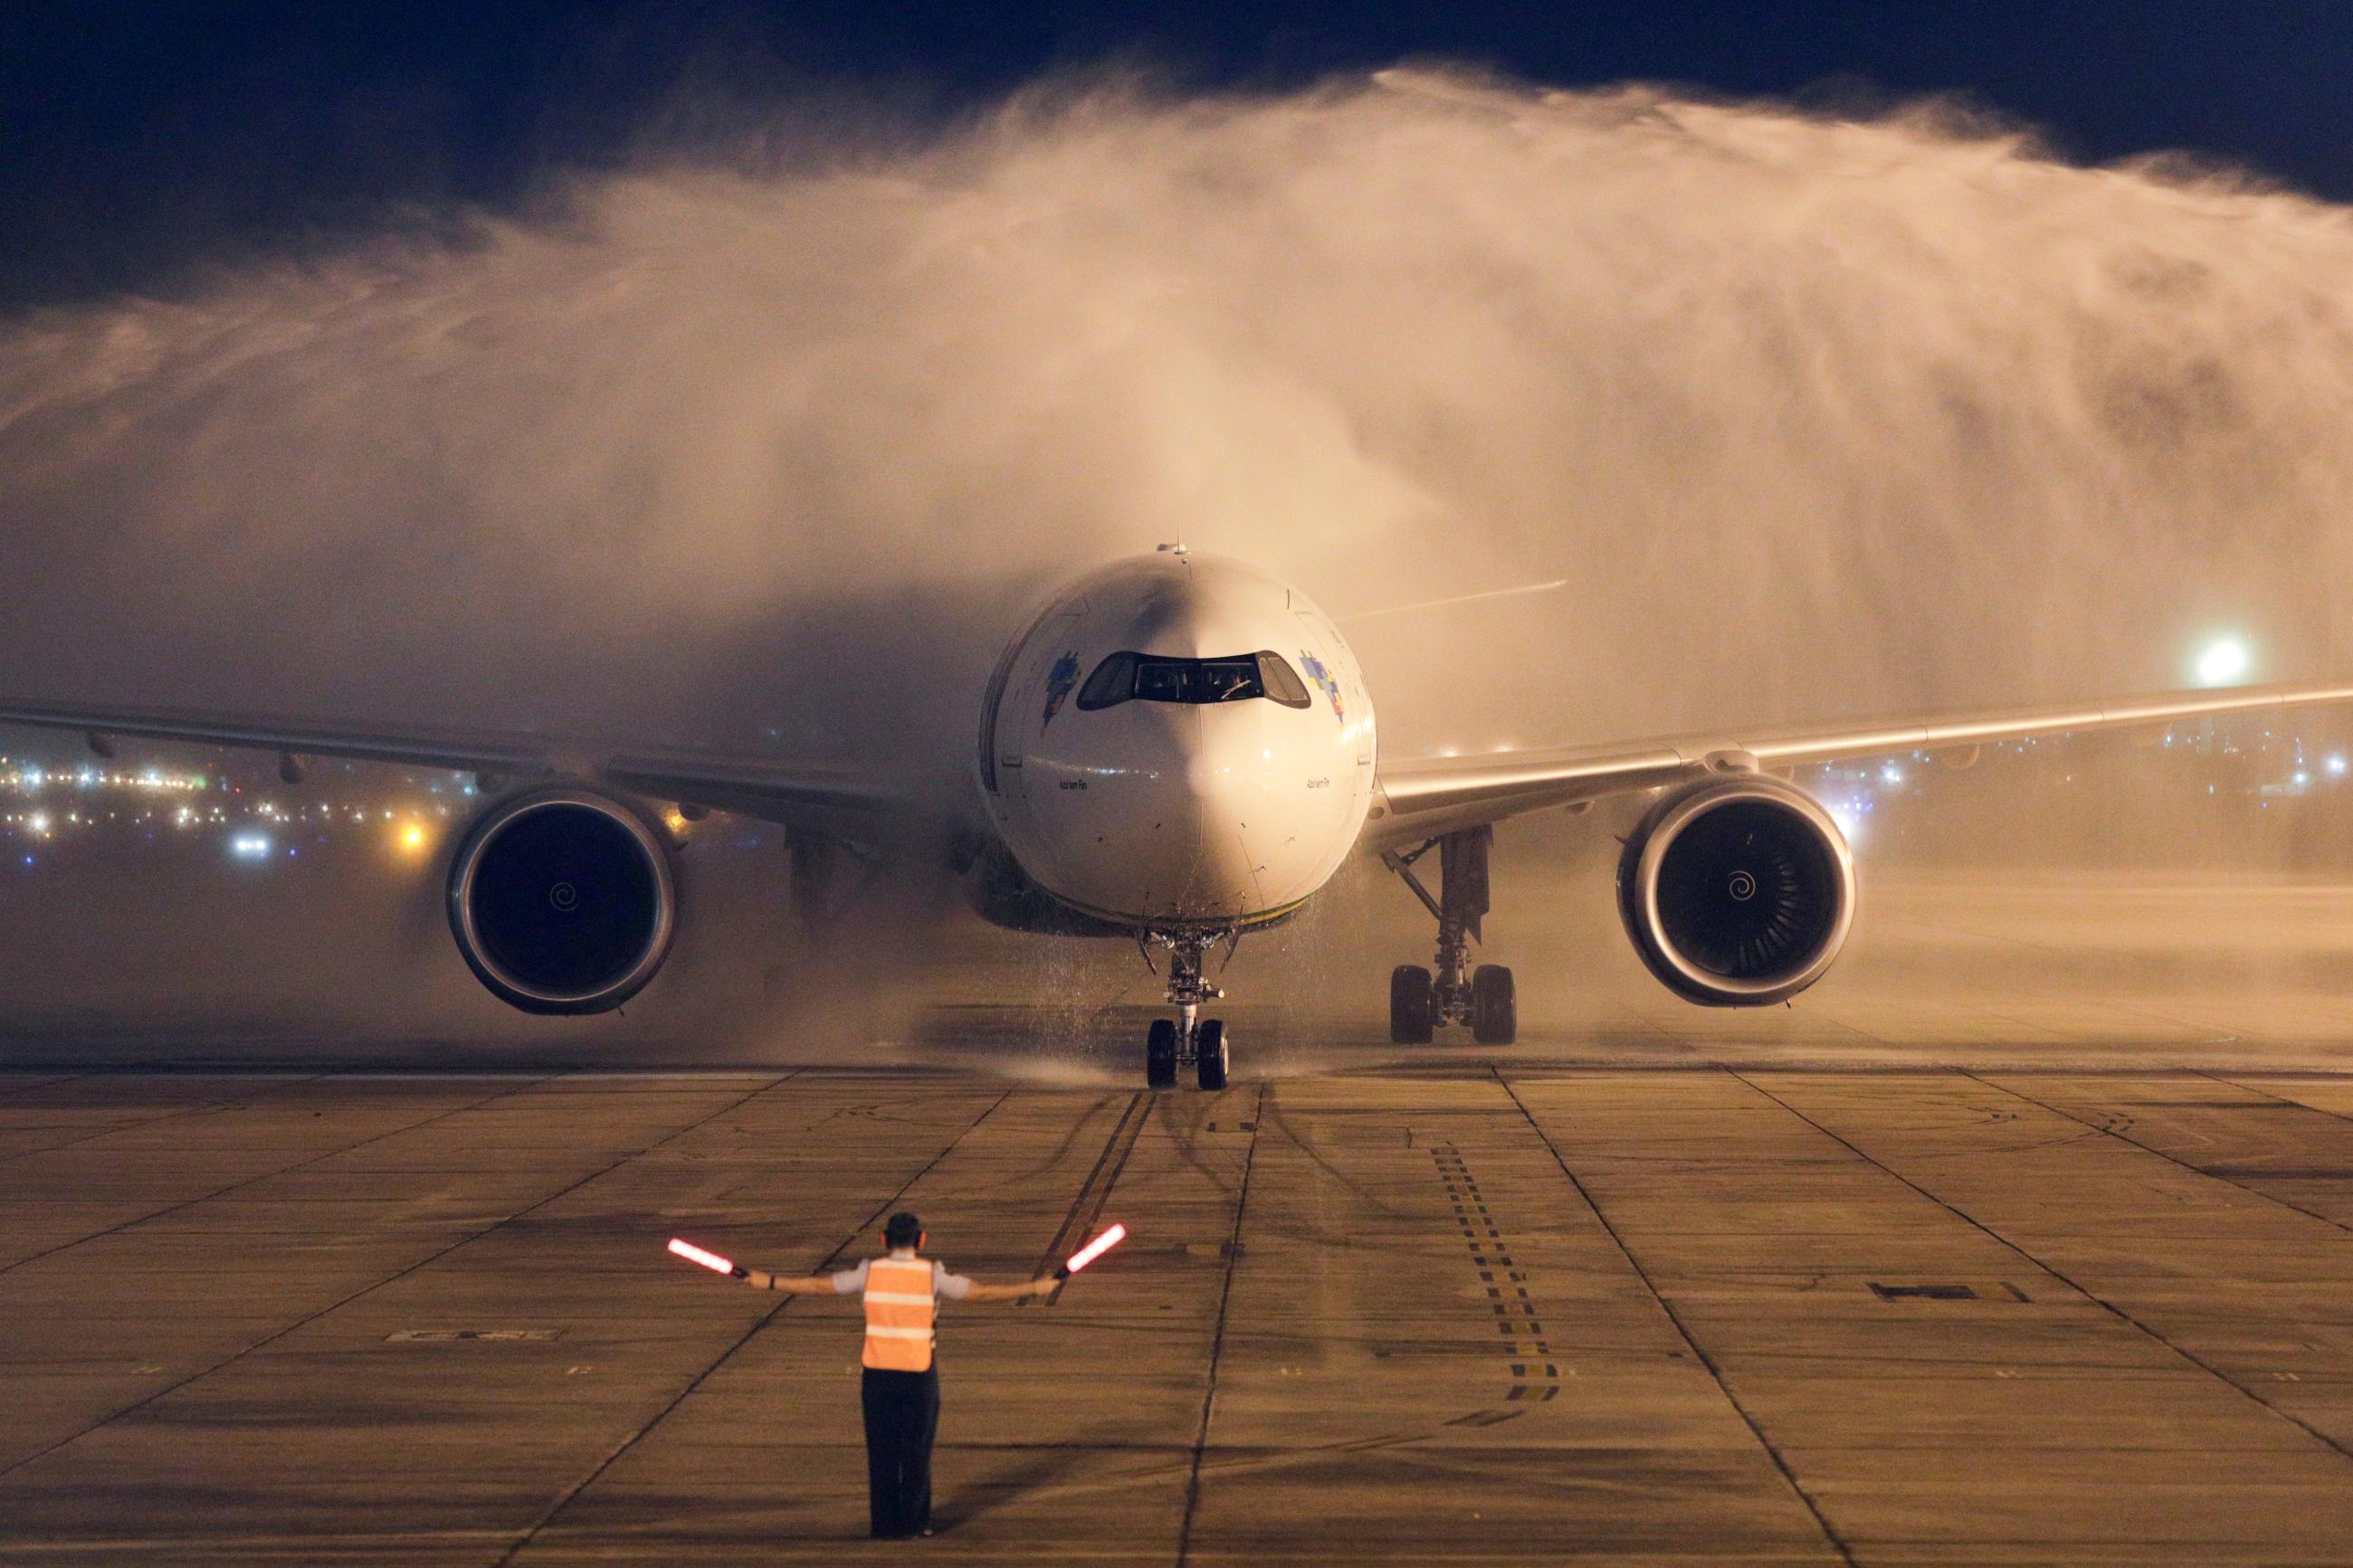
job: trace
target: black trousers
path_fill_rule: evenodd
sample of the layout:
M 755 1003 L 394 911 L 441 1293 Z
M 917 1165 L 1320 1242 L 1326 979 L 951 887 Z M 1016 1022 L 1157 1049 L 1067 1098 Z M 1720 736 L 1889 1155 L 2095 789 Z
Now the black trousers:
M 922 1373 L 862 1368 L 861 1400 L 870 1470 L 871 1533 L 879 1539 L 916 1536 L 931 1526 L 931 1457 L 941 1406 L 936 1363 Z

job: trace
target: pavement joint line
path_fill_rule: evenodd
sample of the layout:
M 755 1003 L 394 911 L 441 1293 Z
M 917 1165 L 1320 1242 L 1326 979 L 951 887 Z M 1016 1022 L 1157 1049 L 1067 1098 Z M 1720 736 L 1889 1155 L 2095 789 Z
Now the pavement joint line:
M 293 1077 L 250 1095 L 228 1097 L 187 1106 L 139 1121 L 122 1122 L 62 1142 L 0 1156 L 0 1163 L 51 1154 L 121 1132 L 142 1130 L 185 1116 L 207 1112 L 337 1077 L 332 1070 Z M 72 1081 L 76 1079 L 51 1080 L 51 1084 Z
M 1250 1139 L 1235 1202 L 1234 1216 L 1226 1253 L 1224 1273 L 1197 1436 L 1192 1447 L 1185 1500 L 1175 1559 L 1176 1568 L 1183 1568 L 1191 1552 L 1193 1533 L 1202 1489 L 1203 1462 L 1210 1429 L 1235 1272 L 1240 1255 L 1240 1240 L 1261 1131 L 1266 1123 L 1266 1105 L 1271 1086 L 1261 1080 L 1253 1107 Z
M 2279 1419 L 2292 1425 L 2340 1457 L 2353 1461 L 2353 1450 L 2302 1418 L 2277 1406 L 2200 1357 L 1988 1225 L 1880 1161 L 1765 1088 L 1735 1072 L 1731 1077 L 1853 1153 L 1856 1157 L 1941 1207 L 2120 1321 Z M 1982 1083 L 1964 1068 L 1951 1071 Z
M 604 1456 L 580 1480 L 560 1495 L 492 1563 L 491 1568 L 503 1568 L 534 1542 L 559 1515 L 676 1410 L 788 1307 L 796 1298 L 786 1296 L 758 1318 L 658 1411 Z M 905 1181 L 820 1261 L 812 1273 L 828 1272 L 860 1236 L 887 1215 L 913 1187 L 959 1147 L 967 1136 L 1014 1095 L 1015 1089 L 1008 1088 L 946 1142 L 934 1156 Z M 745 1101 L 786 1080 L 780 1079 L 746 1098 Z
M 795 1076 L 789 1069 L 770 1083 L 618 1160 L 606 1165 L 533 1203 L 476 1230 L 384 1278 L 364 1286 L 205 1367 L 0 1468 L 0 1479 L 116 1421 L 197 1382 L 386 1286 L 396 1282 L 533 1213 Z M 346 1152 L 438 1121 L 563 1077 L 560 1073 L 515 1087 L 337 1152 Z
M 2330 1118 L 2353 1122 L 2353 1114 L 2312 1105 L 2307 1102 L 2273 1093 L 2252 1084 L 2201 1069 L 2192 1069 L 2197 1075 L 2221 1084 L 2260 1095 L 2265 1099 L 2285 1105 L 2294 1106 Z M 2298 1074 L 2291 1076 L 2331 1079 L 2341 1079 L 2344 1074 Z
M 0 1276 L 79 1246 L 111 1236 L 269 1180 L 369 1147 L 375 1143 L 420 1129 L 502 1098 L 563 1078 L 560 1072 L 532 1079 L 526 1082 L 371 1137 L 249 1176 L 204 1194 L 164 1206 L 0 1266 Z M 316 1075 L 320 1079 L 336 1076 L 330 1073 Z
M 1395 1216 L 1402 1211 L 1379 1192 L 1351 1175 L 1317 1147 L 1314 1140 L 1293 1124 L 1287 1112 L 1279 1102 L 1266 1114 L 1271 1118 L 1275 1130 L 1344 1191 L 1366 1203 L 1373 1213 L 1385 1216 Z M 1335 1114 L 1320 1110 L 1314 1114 L 1327 1119 Z M 1486 1069 L 1480 1068 L 1476 1076 L 1483 1076 Z
M 2104 1135 L 2114 1138 L 2198 1176 L 2221 1183 L 2352 1235 L 2353 1226 L 2229 1176 L 2221 1175 L 2174 1156 L 2123 1131 L 2091 1121 L 2064 1109 L 2009 1088 L 1978 1073 L 1964 1069 L 1964 1076 L 2004 1094 L 2008 1094 Z
M 1789 1462 L 1767 1436 L 1762 1425 L 1733 1391 L 1720 1363 L 1701 1343 L 1660 1289 L 1649 1270 L 1569 1164 L 1559 1147 L 1499 1068 L 1491 1068 L 1493 1078 L 1553 1157 L 1557 1167 L 1621 1253 L 1672 1327 L 1715 1381 L 1723 1397 L 1749 1430 L 1752 1436 L 1843 1563 L 1854 1568 L 1858 1561 L 1852 1547 L 1832 1526 L 1822 1508 L 1801 1484 Z

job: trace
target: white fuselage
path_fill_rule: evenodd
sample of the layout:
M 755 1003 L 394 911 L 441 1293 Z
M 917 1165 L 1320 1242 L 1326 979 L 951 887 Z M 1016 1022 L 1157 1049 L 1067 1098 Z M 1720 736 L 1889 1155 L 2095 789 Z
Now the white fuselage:
M 1329 619 L 1288 585 L 1238 561 L 1166 551 L 1110 564 L 1071 584 L 1006 650 L 984 701 L 977 775 L 987 812 L 1008 849 L 1034 882 L 1077 910 L 1144 930 L 1221 929 L 1261 922 L 1287 913 L 1324 885 L 1356 842 L 1371 804 L 1376 749 L 1373 709 L 1355 659 Z M 1258 684 L 1265 694 L 1208 698 L 1261 654 L 1282 661 Z M 1113 666 L 1090 689 L 1104 662 L 1124 653 L 1137 658 Z

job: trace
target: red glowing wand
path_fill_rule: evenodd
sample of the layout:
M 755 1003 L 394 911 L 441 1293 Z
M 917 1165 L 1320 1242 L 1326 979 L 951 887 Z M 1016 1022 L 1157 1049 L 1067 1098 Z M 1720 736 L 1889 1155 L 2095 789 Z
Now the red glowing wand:
M 681 1238 L 672 1237 L 668 1244 L 668 1251 L 707 1268 L 739 1279 L 748 1278 L 749 1271 L 727 1258 L 695 1246 Z
M 1124 1224 L 1115 1224 L 1066 1260 L 1060 1272 L 1065 1278 L 1081 1270 L 1126 1237 Z

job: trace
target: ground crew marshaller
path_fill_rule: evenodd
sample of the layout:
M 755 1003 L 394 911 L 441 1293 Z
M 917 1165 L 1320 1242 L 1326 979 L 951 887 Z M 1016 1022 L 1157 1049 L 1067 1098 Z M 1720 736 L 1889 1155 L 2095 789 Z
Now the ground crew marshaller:
M 1017 1284 L 985 1285 L 950 1272 L 919 1253 L 926 1238 L 917 1215 L 902 1212 L 890 1217 L 883 1234 L 888 1254 L 832 1275 L 786 1279 L 748 1269 L 745 1279 L 754 1287 L 797 1295 L 861 1294 L 866 1320 L 861 1395 L 870 1475 L 871 1532 L 875 1538 L 900 1539 L 932 1533 L 930 1465 L 940 1405 L 934 1323 L 939 1299 L 966 1301 L 1008 1300 L 1048 1293 L 1065 1277 L 1065 1270 Z

